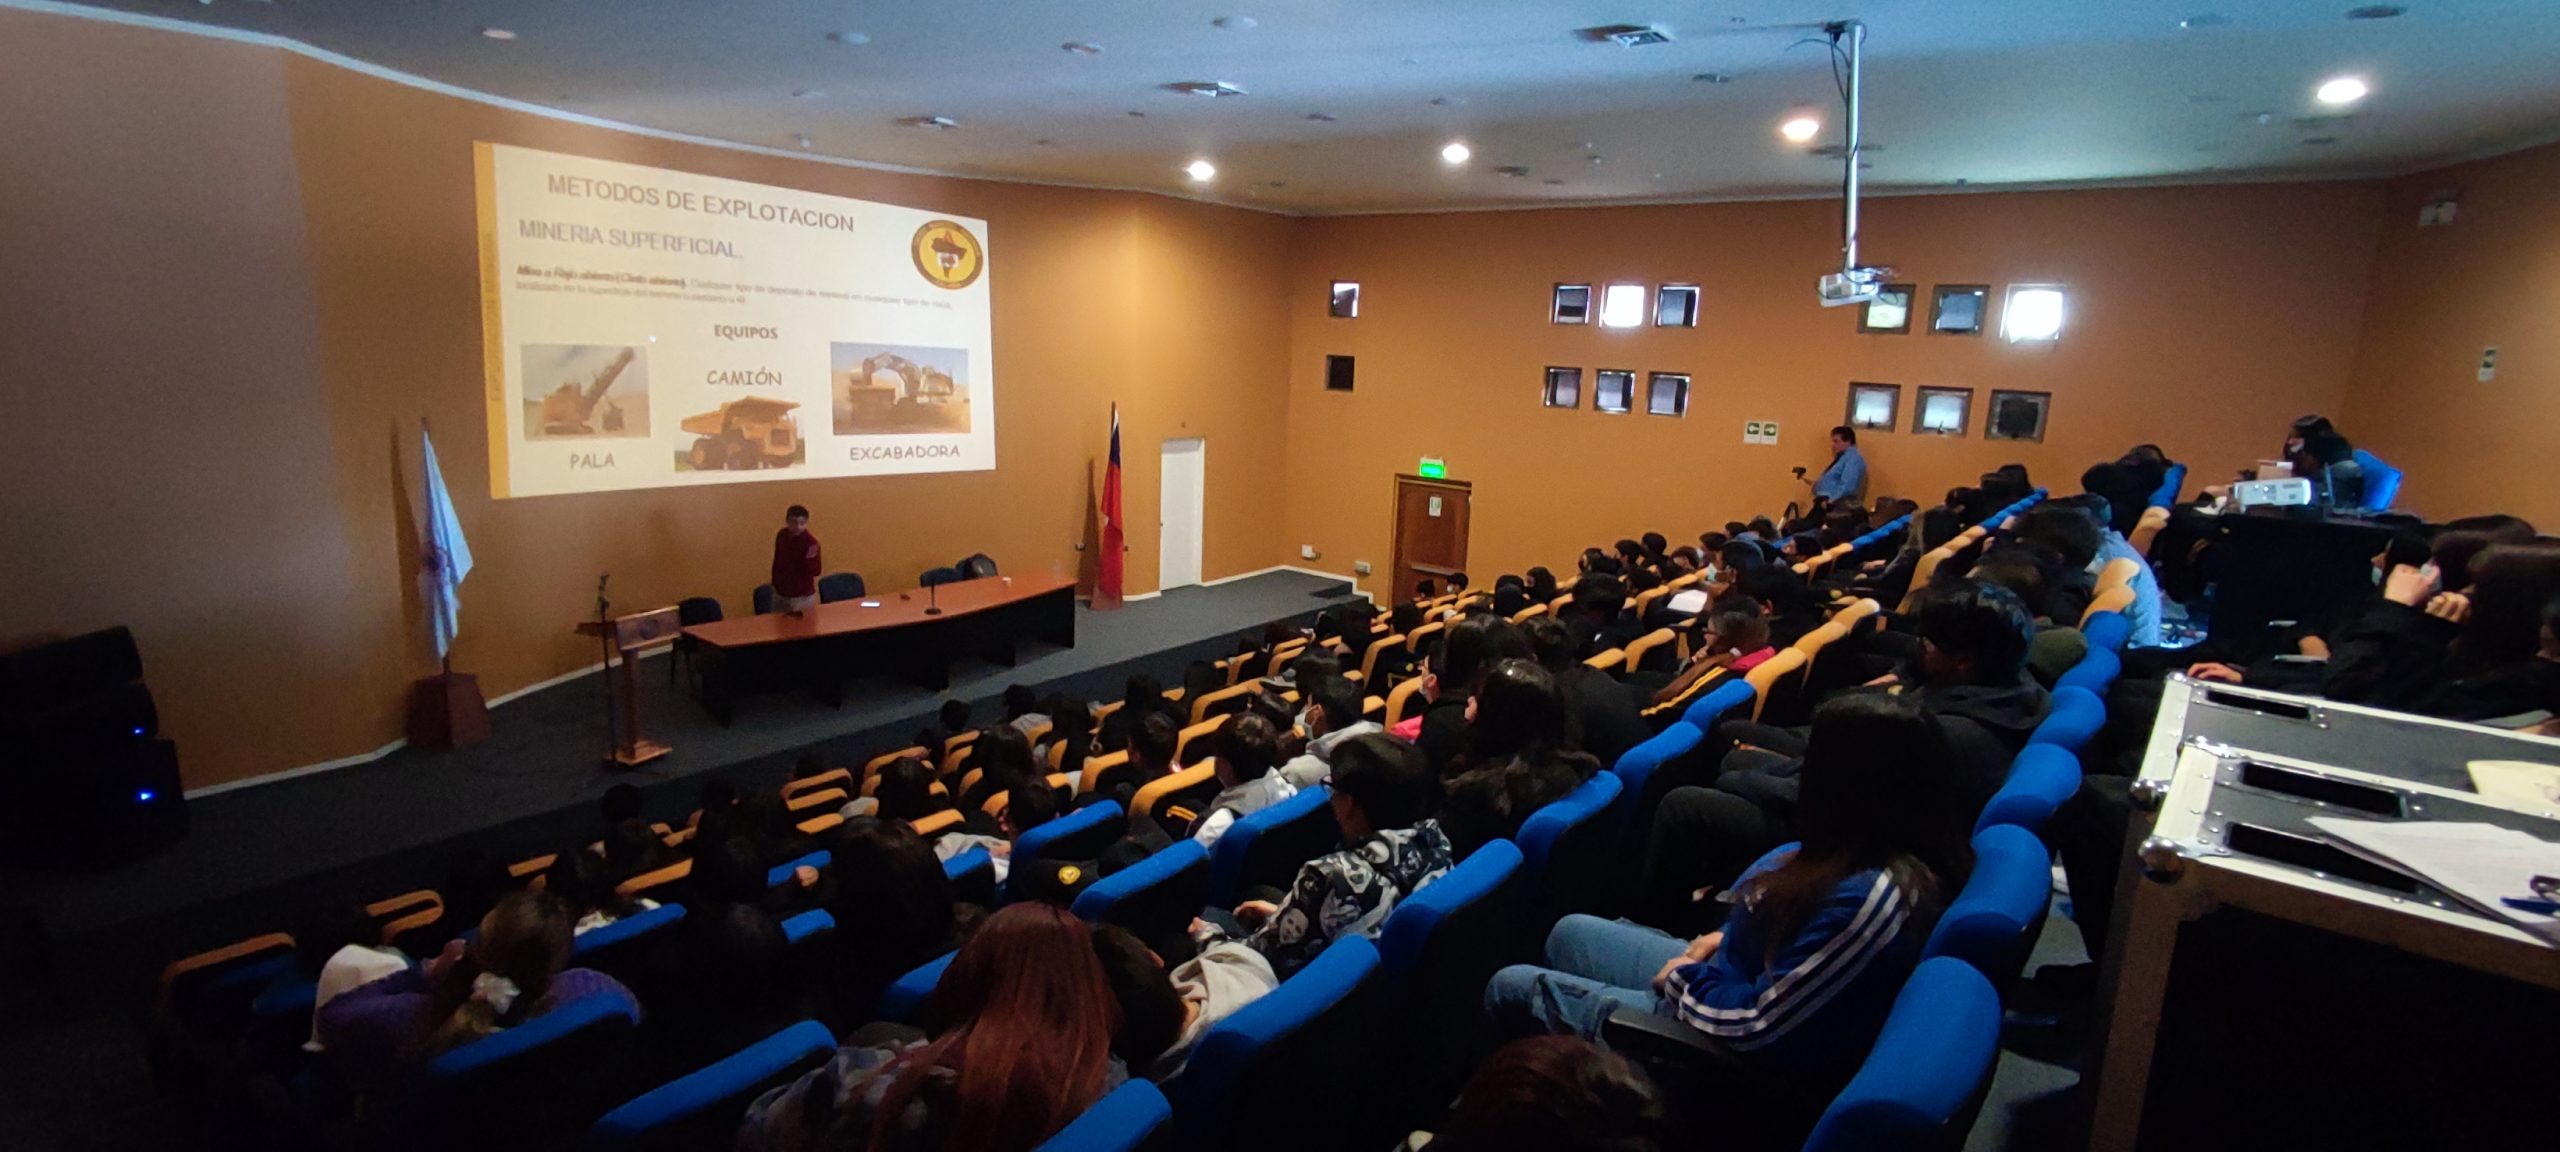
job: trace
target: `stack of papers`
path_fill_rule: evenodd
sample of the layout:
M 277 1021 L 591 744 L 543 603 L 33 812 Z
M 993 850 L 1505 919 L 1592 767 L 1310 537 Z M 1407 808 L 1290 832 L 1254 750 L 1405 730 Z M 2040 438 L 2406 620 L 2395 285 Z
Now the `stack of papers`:
M 2467 768 L 2475 790 L 2486 800 L 2501 807 L 2532 812 L 2551 812 L 2560 809 L 2560 766 L 2521 761 L 2495 760 L 2478 760 L 2468 762 Z
M 2523 927 L 2551 942 L 2560 942 L 2560 917 L 2506 905 L 2506 899 L 2535 900 L 2529 881 L 2536 875 L 2560 875 L 2560 843 L 2548 842 L 2523 831 L 2490 824 L 2465 822 L 2389 822 L 2315 816 L 2309 822 L 2346 849 L 2382 865 L 2422 879 L 2485 914 Z

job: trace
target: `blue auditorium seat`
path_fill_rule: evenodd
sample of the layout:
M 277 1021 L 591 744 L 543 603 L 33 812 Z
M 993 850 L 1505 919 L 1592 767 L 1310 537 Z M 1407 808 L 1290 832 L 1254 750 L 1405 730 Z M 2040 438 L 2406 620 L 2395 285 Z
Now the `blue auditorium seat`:
M 1986 803 L 1975 824 L 1976 832 L 1998 825 L 2014 825 L 2038 834 L 2056 810 L 2078 791 L 2082 775 L 2076 755 L 2054 744 L 2029 744 L 2015 758 L 2003 784 Z
M 2352 457 L 2365 474 L 2364 497 L 2358 508 L 2363 511 L 2374 513 L 2386 511 L 2392 506 L 2404 482 L 2405 475 L 2401 470 L 2365 449 L 2357 448 L 2352 450 Z
M 1392 1069 L 1397 1090 L 1374 1101 L 1376 1129 L 1357 1142 L 1380 1148 L 1433 1118 L 1455 1096 L 1482 1055 L 1493 1047 L 1491 1024 L 1483 1009 L 1483 990 L 1497 969 L 1518 953 L 1524 855 L 1512 841 L 1496 839 L 1481 846 L 1467 858 L 1400 901 L 1385 920 L 1377 939 L 1384 998 L 1381 1017 L 1369 1030 L 1381 1067 Z
M 826 850 L 820 849 L 795 859 L 773 866 L 768 872 L 767 888 L 777 888 L 789 883 L 796 868 L 804 866 L 817 870 L 823 870 L 831 864 L 831 854 Z
M 1208 902 L 1210 886 L 1210 856 L 1197 841 L 1183 839 L 1091 885 L 1075 898 L 1071 912 L 1090 923 L 1117 924 L 1151 943 L 1185 932 L 1191 921 Z
M 574 941 L 571 962 L 573 966 L 592 968 L 619 976 L 634 971 L 648 951 L 671 936 L 671 929 L 687 915 L 684 905 L 670 903 L 629 916 L 578 935 Z
M 1021 834 L 1014 841 L 1012 859 L 1017 862 L 1036 859 L 1075 860 L 1093 860 L 1126 834 L 1126 818 L 1123 808 L 1115 801 L 1104 801 L 1058 817 Z
M 2123 614 L 2112 610 L 2093 614 L 2081 629 L 2090 649 L 2094 651 L 2100 649 L 2120 653 L 2130 634 L 2130 623 Z
M 1684 720 L 1672 723 L 1662 731 L 1622 753 L 1613 769 L 1625 786 L 1625 795 L 1632 800 L 1642 797 L 1651 775 L 1663 764 L 1696 748 L 1705 738 L 1705 730 Z M 1727 690 L 1721 686 L 1692 708 L 1701 707 Z M 1743 683 L 1742 688 L 1748 692 L 1749 686 Z
M 917 1022 L 922 1006 L 956 956 L 956 950 L 923 964 L 899 977 L 883 992 L 876 1016 L 883 1021 L 912 1024 Z
M 1151 1137 L 1171 1121 L 1171 1103 L 1154 1083 L 1143 1079 L 1131 1079 L 1105 1096 L 1037 1148 L 1037 1152 L 1132 1152 L 1147 1145 Z
M 2080 688 L 2103 698 L 2121 673 L 2122 660 L 2114 651 L 2099 647 L 2091 647 L 2080 661 L 2056 680 L 2054 688 Z
M 2014 825 L 2000 824 L 1982 829 L 1971 840 L 1976 860 L 1967 881 L 1939 919 L 1924 948 L 1923 957 L 1952 956 L 1972 966 L 1999 988 L 2015 980 L 2049 908 L 2052 894 L 2051 859 L 2046 847 L 2032 832 Z
M 456 1147 L 548 1147 L 587 1129 L 613 1102 L 606 1094 L 617 1083 L 641 1009 L 627 994 L 616 990 L 591 994 L 524 1022 L 452 1048 L 428 1061 L 414 1119 L 428 1141 Z
M 2105 705 L 2095 694 L 2084 688 L 2064 687 L 2052 693 L 2051 710 L 2029 738 L 2029 744 L 2055 744 L 2076 755 L 2104 725 L 2106 718 Z
M 1163 1086 L 1174 1112 L 1175 1147 L 1195 1148 L 1296 1150 L 1347 1147 L 1344 1136 L 1368 1097 L 1370 1065 L 1365 1056 L 1359 995 L 1381 968 L 1378 949 L 1366 938 L 1348 937 L 1335 940 L 1309 964 L 1266 995 L 1219 1021 L 1196 1043 L 1186 1067 Z
M 1712 730 L 1716 722 L 1735 709 L 1751 703 L 1755 691 L 1749 683 L 1737 677 L 1722 683 L 1694 702 L 1684 711 L 1682 722 L 1689 724 L 1702 733 Z
M 1529 890 L 1523 930 L 1542 939 L 1546 927 L 1567 912 L 1604 908 L 1615 904 L 1607 890 L 1612 866 L 1619 854 L 1619 835 L 1627 811 L 1617 804 L 1626 787 L 1614 772 L 1598 772 L 1569 794 L 1533 812 L 1522 824 L 1516 837 Z
M 836 927 L 836 923 L 830 912 L 823 909 L 812 909 L 784 918 L 780 923 L 786 942 L 795 945 L 833 931 Z
M 833 1057 L 838 1041 L 821 1023 L 802 1020 L 727 1057 L 634 1098 L 601 1117 L 589 1131 L 584 1146 L 592 1152 L 662 1152 L 727 1146 L 734 1138 L 745 1108 L 766 1090 L 789 1083 Z
M 1285 886 L 1303 863 L 1333 850 L 1340 845 L 1340 832 L 1329 804 L 1330 790 L 1320 785 L 1300 791 L 1293 797 L 1235 821 L 1212 849 L 1209 902 L 1216 907 L 1233 907 L 1245 885 L 1257 884 Z
M 1997 1054 L 2002 1012 L 1996 991 L 1978 972 L 1953 958 L 1924 959 L 1900 993 L 1866 1061 L 1821 1116 L 1803 1147 L 1808 1152 L 1898 1152 L 1919 1149 L 1955 1149 L 1962 1145 L 1985 1092 Z
M 991 854 L 985 848 L 972 848 L 944 861 L 944 871 L 952 886 L 955 899 L 991 908 L 999 899 Z
M 2151 495 L 2148 502 L 2152 507 L 2172 508 L 2177 504 L 2187 472 L 2187 466 L 2182 463 L 2173 463 L 2168 467 L 2160 485 Z

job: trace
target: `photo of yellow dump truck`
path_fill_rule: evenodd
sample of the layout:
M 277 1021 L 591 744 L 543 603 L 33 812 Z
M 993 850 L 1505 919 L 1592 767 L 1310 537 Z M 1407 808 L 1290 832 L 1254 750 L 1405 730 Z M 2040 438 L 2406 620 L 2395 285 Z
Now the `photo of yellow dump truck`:
M 678 427 L 696 438 L 678 457 L 681 467 L 694 471 L 746 470 L 791 467 L 805 462 L 805 441 L 801 438 L 792 410 L 800 406 L 796 402 L 750 396 L 722 403 L 716 410 L 683 418 Z

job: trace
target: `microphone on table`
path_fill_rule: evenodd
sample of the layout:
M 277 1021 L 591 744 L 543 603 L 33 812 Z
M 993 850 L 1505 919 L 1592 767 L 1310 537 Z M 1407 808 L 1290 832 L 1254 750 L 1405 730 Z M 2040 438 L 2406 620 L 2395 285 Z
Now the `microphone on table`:
M 941 615 L 938 605 L 938 583 L 927 584 L 929 599 L 929 605 L 924 614 L 929 615 Z

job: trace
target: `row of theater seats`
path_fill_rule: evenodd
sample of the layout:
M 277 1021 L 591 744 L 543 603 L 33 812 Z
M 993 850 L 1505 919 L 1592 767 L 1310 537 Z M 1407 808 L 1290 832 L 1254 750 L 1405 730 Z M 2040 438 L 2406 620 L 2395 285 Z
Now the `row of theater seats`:
M 1530 816 L 1514 841 L 1493 841 L 1399 906 L 1375 943 L 1347 940 L 1203 1038 L 1187 1069 L 1161 1089 L 1134 1081 L 1050 1142 L 1055 1148 L 1132 1148 L 1161 1130 L 1181 1146 L 1316 1147 L 1391 1139 L 1446 1104 L 1486 1045 L 1479 995 L 1500 964 L 1534 957 L 1548 928 L 1567 912 L 1605 910 L 1649 771 L 1700 741 L 1717 720 L 1801 687 L 1822 647 L 1878 608 L 1856 600 L 1781 659 L 1688 702 L 1680 720 L 1563 799 Z M 2089 619 L 2090 656 L 2059 685 L 2054 709 L 1976 824 L 1977 871 L 1947 912 L 1865 1068 L 1823 1112 L 1811 1147 L 1911 1147 L 1968 1128 L 1996 1049 L 2000 993 L 2015 976 L 2048 902 L 2047 855 L 2034 833 L 2079 783 L 2076 752 L 2104 719 L 2098 696 L 2113 678 L 2124 622 L 2110 611 Z M 1229 906 L 1248 884 L 1278 884 L 1339 840 L 1322 787 L 1240 821 L 1211 852 L 1186 839 L 1085 889 L 1073 911 L 1154 938 L 1180 931 L 1203 906 Z M 717 1062 L 611 1107 L 561 1119 L 597 1148 L 719 1147 L 748 1100 L 824 1061 L 836 1041 L 822 1024 L 804 1020 Z M 540 1111 L 531 1086 L 552 1085 L 627 1041 L 638 1007 L 603 998 L 448 1051 L 429 1067 L 430 1090 L 491 1117 Z M 254 992 L 253 1014 L 308 1020 L 309 989 L 291 980 L 291 939 L 272 935 L 180 962 L 164 980 L 164 1003 L 206 1004 L 226 990 Z M 1115 802 L 1084 808 L 1023 834 L 1016 858 L 1088 859 L 1122 837 L 1126 816 Z M 631 967 L 686 914 L 671 903 L 580 936 L 576 964 L 610 971 Z M 947 955 L 902 977 L 880 1001 L 879 1019 L 910 1019 L 950 960 Z M 992 906 L 1004 900 L 985 852 L 970 852 L 948 863 L 959 898 Z M 788 799 L 823 796 L 805 829 L 832 821 L 850 773 L 793 782 Z M 385 934 L 441 911 L 426 892 L 383 904 Z M 809 910 L 783 922 L 794 949 L 822 940 L 836 926 L 825 910 Z M 1272 1116 L 1253 1100 L 1337 1100 L 1236 1131 L 1236 1115 Z M 1204 763 L 1132 803 L 1154 811 L 1210 773 Z M 769 883 L 786 885 L 796 867 L 827 868 L 824 851 L 773 867 Z M 1191 713 L 1205 734 L 1226 718 L 1204 694 Z M 1890 535 L 1892 523 L 1825 557 L 1826 565 Z M 959 768 L 965 737 L 945 749 L 944 768 Z M 900 749 L 865 765 L 868 778 L 890 759 L 922 749 Z M 1446 598 L 1437 627 L 1464 601 Z M 2032 505 L 2041 491 L 1991 521 Z

